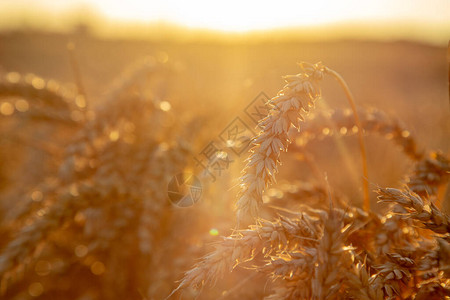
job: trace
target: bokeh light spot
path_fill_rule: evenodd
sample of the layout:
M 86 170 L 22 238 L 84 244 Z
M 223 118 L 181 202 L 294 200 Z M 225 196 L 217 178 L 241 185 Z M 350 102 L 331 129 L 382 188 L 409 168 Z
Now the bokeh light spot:
M 18 83 L 20 81 L 21 77 L 19 73 L 15 72 L 11 72 L 6 75 L 6 80 L 10 82 L 11 83 Z
M 31 199 L 36 202 L 38 202 L 42 201 L 43 197 L 43 193 L 41 191 L 37 190 L 31 193 Z
M 71 186 L 70 184 L 69 191 L 70 195 L 74 197 L 80 196 L 79 195 L 79 193 L 78 188 L 76 184 L 72 184 Z
M 119 139 L 120 135 L 119 131 L 115 130 L 111 131 L 109 135 L 109 139 L 113 142 L 117 141 Z
M 59 90 L 60 86 L 55 80 L 51 79 L 47 81 L 47 89 L 51 91 L 56 92 Z
M 162 101 L 159 106 L 160 106 L 160 109 L 164 111 L 169 111 L 171 108 L 171 104 L 167 101 Z
M 402 137 L 406 138 L 410 136 L 410 132 L 406 130 L 404 130 L 404 132 L 403 130 L 401 134 L 402 136 Z
M 5 102 L 0 105 L 0 113 L 6 116 L 12 115 L 14 112 L 14 108 L 11 103 Z
M 218 229 L 214 228 L 212 228 L 211 230 L 210 228 L 209 234 L 213 236 L 217 236 L 219 233 Z
M 44 88 L 45 88 L 45 82 L 42 78 L 38 77 L 34 77 L 31 81 L 32 86 L 37 89 L 40 90 Z
M 83 212 L 77 212 L 77 213 L 74 218 L 74 221 L 78 224 L 84 224 L 84 223 L 86 220 L 86 218 Z
M 100 275 L 104 273 L 106 269 L 104 264 L 98 260 L 91 265 L 91 272 L 95 275 Z
M 86 101 L 84 96 L 80 95 L 78 95 L 75 100 L 75 104 L 80 108 L 85 108 L 86 106 Z
M 45 260 L 40 260 L 36 263 L 35 268 L 35 270 L 36 274 L 40 276 L 44 276 L 48 275 L 51 271 L 51 263 Z
M 25 99 L 21 99 L 17 101 L 16 100 L 15 106 L 16 110 L 20 112 L 25 112 L 29 110 L 29 105 L 28 101 L 24 100 Z
M 76 256 L 81 258 L 87 255 L 88 251 L 88 248 L 84 245 L 81 244 L 76 246 L 74 251 Z
M 44 288 L 42 284 L 39 282 L 35 282 L 31 284 L 30 284 L 28 288 L 28 292 L 30 296 L 35 297 L 39 297 L 44 292 Z

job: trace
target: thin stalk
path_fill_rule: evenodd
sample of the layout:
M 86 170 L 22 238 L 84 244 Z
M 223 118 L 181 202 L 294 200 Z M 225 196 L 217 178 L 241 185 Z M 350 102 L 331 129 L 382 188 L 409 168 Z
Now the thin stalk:
M 367 159 L 365 145 L 363 138 L 363 130 L 356 108 L 353 96 L 347 84 L 340 74 L 331 69 L 327 68 L 324 70 L 330 75 L 334 77 L 339 83 L 343 89 L 346 95 L 354 115 L 355 123 L 358 128 L 358 137 L 361 156 L 362 163 L 363 179 L 363 208 L 367 213 L 370 209 L 370 204 L 369 187 L 368 174 Z
M 74 77 L 77 89 L 78 94 L 82 95 L 84 98 L 86 103 L 86 107 L 87 109 L 88 102 L 86 93 L 82 80 L 78 62 L 75 55 L 75 44 L 71 42 L 70 41 L 67 45 L 67 49 L 69 54 L 70 61 Z

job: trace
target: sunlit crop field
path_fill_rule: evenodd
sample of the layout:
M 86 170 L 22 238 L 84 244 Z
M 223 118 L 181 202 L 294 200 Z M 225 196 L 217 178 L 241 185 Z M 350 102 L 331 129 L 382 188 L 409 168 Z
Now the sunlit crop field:
M 165 40 L 102 39 L 81 31 L 73 34 L 20 31 L 0 34 L 0 299 L 447 299 L 450 295 L 450 237 L 449 144 L 448 51 L 445 47 L 416 42 L 344 40 L 306 42 L 295 38 L 252 40 L 211 39 Z M 341 74 L 355 100 L 357 122 L 344 90 L 331 71 Z M 366 157 L 367 173 L 363 173 L 362 151 Z

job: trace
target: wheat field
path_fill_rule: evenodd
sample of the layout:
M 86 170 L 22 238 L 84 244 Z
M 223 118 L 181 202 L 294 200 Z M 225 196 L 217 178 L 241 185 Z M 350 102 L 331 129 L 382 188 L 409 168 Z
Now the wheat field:
M 410 42 L 340 41 L 319 43 L 293 41 L 251 43 L 209 40 L 188 42 L 105 40 L 90 36 L 24 32 L 0 35 L 0 276 L 0 299 L 386 299 L 450 299 L 450 185 L 448 67 L 446 48 Z

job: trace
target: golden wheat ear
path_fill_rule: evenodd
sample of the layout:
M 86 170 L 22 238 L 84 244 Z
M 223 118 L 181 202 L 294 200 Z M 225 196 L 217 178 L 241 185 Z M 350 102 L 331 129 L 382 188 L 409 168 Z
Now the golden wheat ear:
M 261 130 L 257 136 L 253 138 L 249 156 L 240 181 L 241 190 L 238 196 L 237 207 L 238 221 L 249 215 L 257 217 L 262 201 L 262 194 L 268 186 L 276 182 L 275 175 L 278 171 L 278 165 L 281 164 L 280 155 L 282 151 L 287 151 L 290 140 L 287 134 L 291 126 L 300 130 L 299 121 L 304 120 L 304 116 L 314 107 L 315 102 L 321 95 L 320 82 L 326 74 L 335 78 L 343 88 L 349 100 L 359 132 L 359 140 L 362 158 L 364 202 L 364 210 L 369 210 L 370 203 L 369 196 L 367 163 L 361 123 L 357 114 L 352 94 L 342 77 L 336 72 L 324 66 L 321 62 L 314 64 L 303 62 L 298 64 L 302 70 L 300 74 L 283 76 L 286 84 L 270 102 L 271 108 L 267 116 L 260 121 L 258 126 Z

